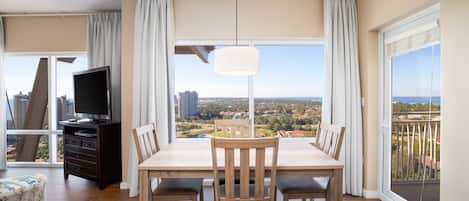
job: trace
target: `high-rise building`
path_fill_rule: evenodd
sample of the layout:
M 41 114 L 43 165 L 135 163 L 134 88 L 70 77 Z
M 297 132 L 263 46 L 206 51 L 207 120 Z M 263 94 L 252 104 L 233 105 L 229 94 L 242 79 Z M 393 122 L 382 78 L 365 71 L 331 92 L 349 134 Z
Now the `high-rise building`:
M 66 120 L 74 118 L 74 103 L 68 99 L 67 98 L 66 96 L 62 96 L 57 98 L 57 120 L 59 121 Z
M 13 115 L 14 113 L 14 123 L 17 129 L 23 128 L 24 127 L 24 123 L 30 100 L 30 96 L 28 95 L 22 94 L 22 92 L 18 93 L 20 94 L 14 95 L 13 99 L 14 105 Z
M 179 98 L 178 102 L 179 108 L 179 117 L 182 118 L 186 118 L 190 117 L 195 116 L 198 114 L 198 96 L 197 92 L 193 91 L 187 91 L 179 93 Z

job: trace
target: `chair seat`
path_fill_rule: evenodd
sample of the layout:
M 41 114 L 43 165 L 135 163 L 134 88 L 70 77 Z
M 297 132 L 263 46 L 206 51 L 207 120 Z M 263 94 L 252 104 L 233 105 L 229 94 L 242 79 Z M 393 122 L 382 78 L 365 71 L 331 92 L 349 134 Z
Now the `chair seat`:
M 255 195 L 255 186 L 254 184 L 250 184 L 249 191 L 249 195 L 250 197 L 254 197 Z M 240 195 L 240 184 L 235 184 L 235 197 L 239 197 Z M 223 197 L 225 196 L 225 185 L 220 185 L 220 196 Z M 264 186 L 264 196 L 269 196 L 270 186 L 265 185 L 267 186 Z
M 327 190 L 328 178 L 326 177 L 312 178 L 284 178 L 280 177 L 277 181 L 277 187 L 282 194 L 289 193 L 325 193 Z
M 193 194 L 197 195 L 202 190 L 203 180 L 204 179 L 162 179 L 162 180 L 155 191 L 153 193 L 154 196 L 179 195 Z

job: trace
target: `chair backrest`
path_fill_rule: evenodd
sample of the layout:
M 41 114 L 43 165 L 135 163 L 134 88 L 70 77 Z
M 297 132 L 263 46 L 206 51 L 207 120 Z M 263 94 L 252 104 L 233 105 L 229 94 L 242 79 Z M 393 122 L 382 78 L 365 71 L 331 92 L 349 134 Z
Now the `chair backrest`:
M 269 137 L 267 138 L 253 138 L 249 139 L 243 138 L 211 138 L 212 156 L 214 179 L 215 201 L 237 201 L 241 200 L 260 201 L 274 201 L 275 195 L 278 151 L 279 137 Z M 224 169 L 225 178 L 224 195 L 220 194 L 219 173 L 218 159 L 217 152 L 220 148 L 224 150 Z M 235 159 L 239 149 L 239 164 L 240 186 L 239 197 L 236 197 L 235 188 L 236 163 Z M 270 189 L 265 193 L 266 154 L 267 152 L 267 162 L 271 162 L 270 171 Z M 254 192 L 250 192 L 250 177 L 252 168 L 254 168 L 255 181 L 254 186 Z M 250 160 L 251 152 L 254 150 L 255 162 Z M 272 152 L 268 152 L 265 150 L 272 150 Z M 269 160 L 269 154 L 272 158 Z
M 240 138 L 249 138 L 250 136 L 249 130 L 250 126 L 250 124 L 249 120 L 215 120 L 215 129 L 216 133 L 219 129 L 221 129 L 222 135 L 223 137 Z
M 159 151 L 159 147 L 157 137 L 156 130 L 156 126 L 154 123 L 135 128 L 133 130 L 133 135 L 136 146 L 138 158 L 140 163 L 147 159 L 157 152 Z
M 320 150 L 337 160 L 339 159 L 342 143 L 345 131 L 345 127 L 335 126 L 337 125 L 324 124 L 320 124 L 318 127 L 318 131 L 316 137 L 316 142 Z

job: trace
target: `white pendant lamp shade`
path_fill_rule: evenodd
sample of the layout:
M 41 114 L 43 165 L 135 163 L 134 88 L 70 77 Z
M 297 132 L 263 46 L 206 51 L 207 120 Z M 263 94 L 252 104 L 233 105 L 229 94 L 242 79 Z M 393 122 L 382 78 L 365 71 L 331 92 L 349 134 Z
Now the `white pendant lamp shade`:
M 233 47 L 226 47 L 215 50 L 214 55 L 214 62 L 215 72 L 218 74 L 223 75 L 244 76 L 255 75 L 259 68 L 259 52 L 257 48 L 253 47 L 245 47 L 235 46 Z

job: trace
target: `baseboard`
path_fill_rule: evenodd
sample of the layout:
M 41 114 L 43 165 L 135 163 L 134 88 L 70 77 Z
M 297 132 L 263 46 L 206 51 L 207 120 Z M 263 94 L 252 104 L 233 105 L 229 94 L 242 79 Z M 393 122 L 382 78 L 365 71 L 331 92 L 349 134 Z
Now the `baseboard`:
M 364 189 L 363 192 L 363 194 L 364 198 L 369 199 L 380 199 L 379 193 L 377 191 L 373 191 Z
M 120 189 L 123 190 L 128 190 L 129 188 L 128 183 L 124 182 L 121 182 L 120 185 Z

